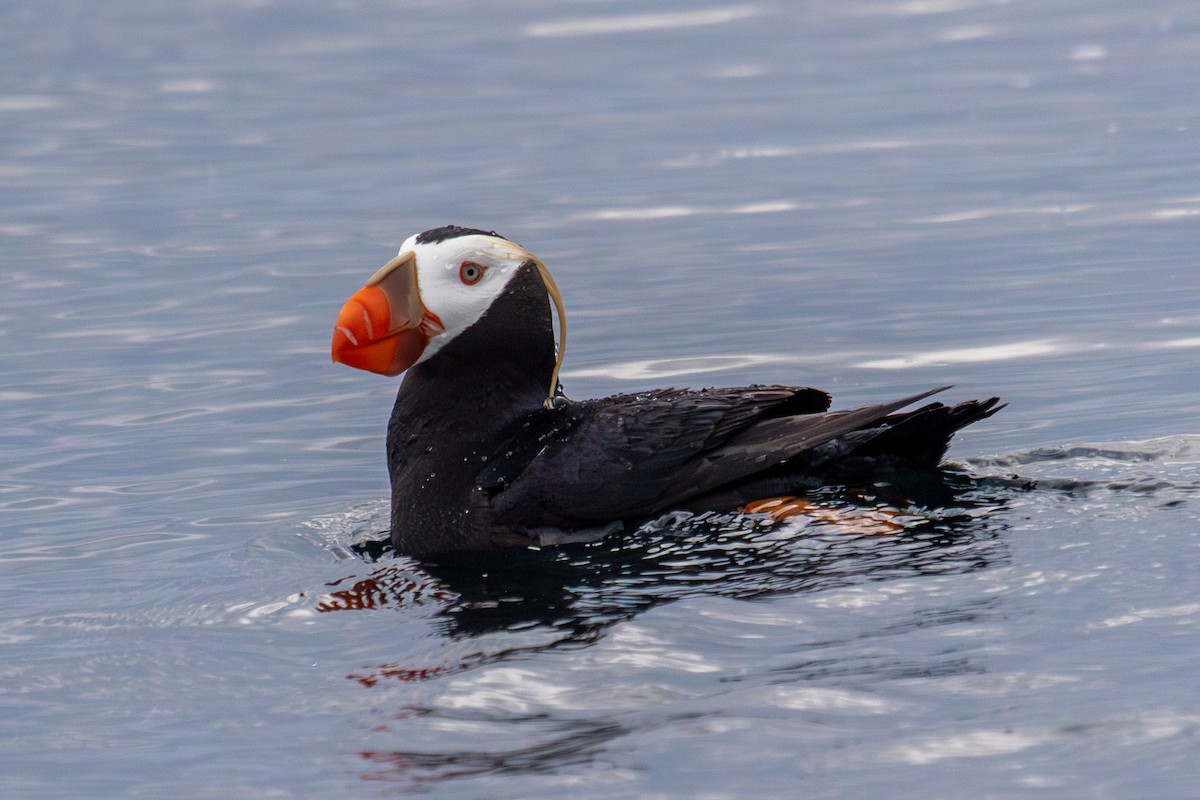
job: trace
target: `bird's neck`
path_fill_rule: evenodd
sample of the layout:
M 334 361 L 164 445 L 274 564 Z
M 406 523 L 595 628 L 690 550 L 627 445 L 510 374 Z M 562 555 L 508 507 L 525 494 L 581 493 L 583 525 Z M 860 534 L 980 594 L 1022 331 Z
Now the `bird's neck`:
M 518 361 L 494 359 L 472 363 L 446 360 L 442 352 L 435 361 L 409 370 L 397 394 L 392 423 L 400 428 L 418 428 L 477 442 L 489 433 L 540 407 L 547 397 L 550 368 L 530 371 L 529 364 Z
M 434 356 L 410 369 L 402 382 L 392 416 L 389 442 L 406 441 L 416 435 L 420 439 L 436 431 L 440 441 L 480 444 L 516 419 L 540 407 L 547 397 L 555 360 L 555 345 L 548 296 L 537 270 L 528 264 L 511 282 L 507 290 L 479 320 L 444 345 Z

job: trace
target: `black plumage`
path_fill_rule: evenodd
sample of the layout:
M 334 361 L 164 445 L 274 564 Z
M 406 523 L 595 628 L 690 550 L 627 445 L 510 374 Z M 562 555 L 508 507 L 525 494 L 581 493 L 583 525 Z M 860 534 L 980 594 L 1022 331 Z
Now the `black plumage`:
M 782 385 L 694 390 L 666 389 L 575 402 L 561 397 L 548 409 L 545 390 L 555 370 L 555 346 L 547 287 L 532 261 L 521 267 L 484 314 L 430 357 L 408 368 L 398 393 L 387 433 L 387 455 L 392 488 L 392 541 L 399 552 L 420 556 L 460 550 L 483 550 L 591 537 L 678 509 L 733 510 L 753 500 L 804 491 L 825 484 L 871 479 L 895 468 L 936 469 L 955 431 L 1000 409 L 997 398 L 948 406 L 932 402 L 906 413 L 901 410 L 941 390 L 856 409 L 829 411 L 830 395 L 815 389 Z M 450 226 L 419 235 L 429 241 L 487 232 Z

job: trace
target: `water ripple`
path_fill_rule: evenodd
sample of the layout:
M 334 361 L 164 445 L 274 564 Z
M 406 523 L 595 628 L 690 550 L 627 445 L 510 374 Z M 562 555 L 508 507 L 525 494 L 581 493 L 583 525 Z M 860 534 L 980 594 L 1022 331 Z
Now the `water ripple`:
M 763 12 L 757 6 L 741 5 L 688 11 L 585 17 L 533 24 L 526 28 L 526 35 L 533 37 L 574 37 L 665 30 L 726 24 L 756 16 Z

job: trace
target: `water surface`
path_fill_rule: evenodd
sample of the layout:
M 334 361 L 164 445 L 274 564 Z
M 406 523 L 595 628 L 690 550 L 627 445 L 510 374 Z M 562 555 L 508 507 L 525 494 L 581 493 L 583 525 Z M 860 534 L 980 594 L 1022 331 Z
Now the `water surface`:
M 1198 445 L 1197 86 L 1200 30 L 1186 2 L 813 2 L 797 4 L 465 3 L 284 3 L 201 0 L 164 6 L 119 0 L 93 8 L 62 2 L 10 4 L 0 36 L 0 233 L 5 255 L 0 275 L 0 519 L 5 607 L 0 617 L 0 786 L 9 797 L 307 797 L 427 794 L 450 797 L 1194 797 L 1198 768 Z M 845 406 L 954 383 L 953 399 L 1003 394 L 1010 407 L 956 439 L 950 458 L 981 481 L 946 497 L 819 496 L 819 511 L 774 524 L 758 517 L 670 519 L 627 541 L 523 554 L 485 568 L 419 564 L 372 547 L 388 525 L 382 435 L 396 383 L 329 365 L 328 336 L 339 304 L 413 232 L 450 222 L 498 229 L 543 257 L 568 299 L 568 392 L 581 397 L 655 386 L 780 382 L 824 386 Z

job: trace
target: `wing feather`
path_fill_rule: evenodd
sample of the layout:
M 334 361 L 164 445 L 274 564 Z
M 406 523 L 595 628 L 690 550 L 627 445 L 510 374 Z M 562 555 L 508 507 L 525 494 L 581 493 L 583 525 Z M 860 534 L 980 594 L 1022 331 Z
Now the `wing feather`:
M 532 415 L 481 472 L 479 485 L 490 494 L 497 522 L 514 525 L 575 527 L 651 515 L 778 464 L 794 454 L 871 423 L 940 389 L 888 403 L 828 413 L 829 395 L 815 389 L 771 386 L 691 391 L 672 389 L 586 401 Z

